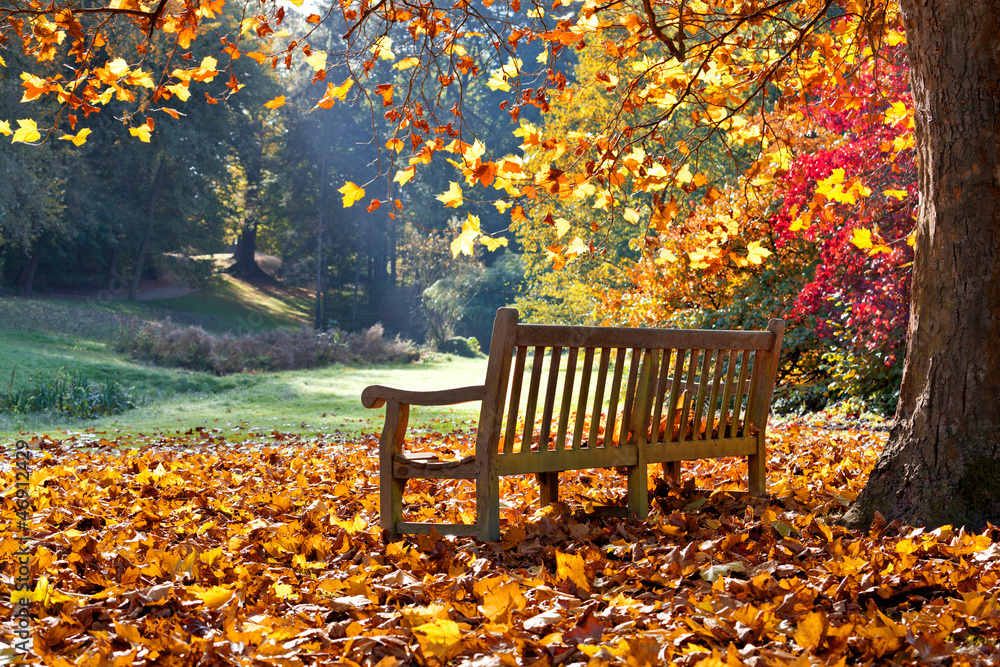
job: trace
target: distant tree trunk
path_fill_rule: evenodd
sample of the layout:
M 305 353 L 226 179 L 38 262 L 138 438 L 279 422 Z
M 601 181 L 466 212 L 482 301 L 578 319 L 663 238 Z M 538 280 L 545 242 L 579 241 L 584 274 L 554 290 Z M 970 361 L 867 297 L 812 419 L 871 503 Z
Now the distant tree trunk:
M 323 244 L 324 218 L 326 203 L 325 195 L 326 191 L 327 169 L 327 153 L 324 149 L 321 159 L 320 190 L 317 232 L 316 264 L 317 262 L 315 317 L 314 328 L 321 331 L 325 329 L 323 306 Z
M 33 284 L 35 277 L 37 268 L 41 255 L 41 251 L 36 248 L 31 255 L 28 262 L 22 270 L 19 276 L 18 285 L 20 295 L 24 297 L 33 297 Z
M 244 217 L 233 258 L 235 263 L 225 270 L 228 274 L 254 284 L 273 284 L 277 282 L 260 267 L 256 260 L 256 246 L 258 227 L 260 216 L 260 191 L 263 173 L 264 130 L 262 126 L 256 130 L 252 153 L 246 161 L 246 187 L 244 197 Z
M 914 525 L 963 525 L 978 531 L 989 521 L 1000 526 L 1000 159 L 1000 5 L 993 0 L 902 0 L 915 113 L 920 194 L 906 360 L 896 417 L 886 445 L 864 489 L 843 520 L 850 526 L 867 527 L 876 513 Z
M 133 276 L 129 286 L 128 301 L 133 302 L 137 301 L 137 294 L 143 272 L 154 225 L 155 213 L 164 174 L 163 162 L 161 158 L 154 181 L 142 237 L 137 255 L 136 263 Z

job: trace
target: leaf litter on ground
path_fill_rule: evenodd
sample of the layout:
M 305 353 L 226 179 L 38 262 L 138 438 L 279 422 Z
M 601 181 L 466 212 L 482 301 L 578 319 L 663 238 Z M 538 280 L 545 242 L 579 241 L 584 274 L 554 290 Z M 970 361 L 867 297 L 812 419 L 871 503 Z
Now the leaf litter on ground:
M 651 476 L 652 509 L 646 522 L 598 517 L 594 509 L 624 497 L 624 478 L 612 471 L 565 473 L 561 480 L 561 502 L 540 511 L 533 477 L 512 477 L 501 480 L 503 538 L 494 544 L 432 534 L 386 543 L 378 526 L 377 438 L 368 434 L 348 443 L 276 433 L 231 436 L 209 429 L 150 439 L 132 449 L 95 435 L 32 439 L 30 590 L 14 592 L 17 542 L 14 470 L 4 468 L 0 653 L 4 660 L 61 665 L 467 665 L 471 666 L 556 665 L 716 665 L 997 664 L 1000 659 L 1000 530 L 992 526 L 979 535 L 948 527 L 930 531 L 877 520 L 864 534 L 837 526 L 836 517 L 859 493 L 884 441 L 884 433 L 785 426 L 769 434 L 769 499 L 755 499 L 742 492 L 747 467 L 739 458 L 686 462 L 680 485 Z M 413 520 L 472 521 L 475 490 L 470 483 L 413 480 L 406 489 L 407 512 Z M 419 435 L 417 446 L 455 457 L 470 453 L 474 436 L 467 432 Z M 13 603 L 28 595 L 33 615 L 32 654 L 19 657 Z

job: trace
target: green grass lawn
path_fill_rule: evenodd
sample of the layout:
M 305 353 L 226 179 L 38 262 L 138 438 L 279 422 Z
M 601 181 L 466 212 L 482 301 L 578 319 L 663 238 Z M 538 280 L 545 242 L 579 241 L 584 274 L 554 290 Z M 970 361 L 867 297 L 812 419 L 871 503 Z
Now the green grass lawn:
M 275 430 L 298 433 L 330 433 L 338 430 L 346 436 L 381 428 L 382 410 L 365 410 L 360 403 L 361 389 L 370 384 L 387 384 L 416 389 L 434 389 L 481 383 L 485 375 L 486 359 L 447 359 L 404 365 L 330 368 L 217 377 L 208 373 L 152 367 L 125 360 L 97 341 L 52 334 L 0 331 L 0 377 L 4 385 L 17 386 L 32 382 L 39 373 L 47 379 L 61 370 L 73 374 L 80 372 L 94 381 L 113 371 L 145 404 L 117 416 L 90 420 L 72 419 L 49 413 L 0 415 L 0 440 L 9 441 L 20 433 L 47 434 L 58 439 L 61 433 L 85 431 L 142 433 L 184 431 L 201 426 L 226 430 Z M 478 403 L 458 406 L 414 409 L 411 420 L 414 427 L 445 431 L 468 427 L 478 416 Z

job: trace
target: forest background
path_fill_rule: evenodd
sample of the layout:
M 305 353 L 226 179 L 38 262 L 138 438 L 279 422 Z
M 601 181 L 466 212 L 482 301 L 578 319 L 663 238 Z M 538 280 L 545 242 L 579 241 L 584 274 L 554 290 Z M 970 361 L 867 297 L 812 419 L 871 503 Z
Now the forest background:
M 888 416 L 896 406 L 905 344 L 917 184 L 903 32 L 886 22 L 877 59 L 859 59 L 853 19 L 831 11 L 819 41 L 808 104 L 794 113 L 760 111 L 771 140 L 752 124 L 731 122 L 726 133 L 702 131 L 704 112 L 692 107 L 674 124 L 675 140 L 688 138 L 692 153 L 675 173 L 645 174 L 662 184 L 623 201 L 557 196 L 526 210 L 505 200 L 473 201 L 462 181 L 491 185 L 495 174 L 472 175 L 458 161 L 426 156 L 432 167 L 391 172 L 383 162 L 402 146 L 374 138 L 391 136 L 393 84 L 382 84 L 374 100 L 350 86 L 349 65 L 325 60 L 348 27 L 334 15 L 318 26 L 308 12 L 289 11 L 283 22 L 293 32 L 310 30 L 314 56 L 268 67 L 275 37 L 247 32 L 226 74 L 208 65 L 140 126 L 130 115 L 135 98 L 110 94 L 104 112 L 88 118 L 84 132 L 33 137 L 12 124 L 24 114 L 22 102 L 58 115 L 57 99 L 41 97 L 43 81 L 20 72 L 40 68 L 8 49 L 0 75 L 0 118 L 13 142 L 0 153 L 0 273 L 5 294 L 105 294 L 134 300 L 142 283 L 164 278 L 205 287 L 219 269 L 213 255 L 232 252 L 237 260 L 228 271 L 255 284 L 318 290 L 314 327 L 356 331 L 380 322 L 388 331 L 447 350 L 476 349 L 466 338 L 487 342 L 496 307 L 514 304 L 528 321 L 653 326 L 762 328 L 770 316 L 788 319 L 776 411 L 815 411 L 835 404 L 842 413 Z M 541 137 L 586 135 L 620 92 L 594 87 L 513 113 L 502 113 L 512 74 L 484 50 L 464 72 L 462 128 L 473 147 L 526 166 L 538 159 Z M 405 59 L 392 53 L 390 40 L 372 49 L 372 80 L 403 80 Z M 610 64 L 599 47 L 577 50 L 571 69 L 584 82 Z M 223 40 L 241 24 L 231 7 L 201 23 L 199 29 Z M 195 40 L 190 61 L 216 63 L 218 39 Z M 146 69 L 165 69 L 171 50 L 151 48 L 145 55 Z M 280 257 L 280 268 L 268 275 L 254 261 L 257 252 Z M 600 227 L 601 242 L 581 240 Z

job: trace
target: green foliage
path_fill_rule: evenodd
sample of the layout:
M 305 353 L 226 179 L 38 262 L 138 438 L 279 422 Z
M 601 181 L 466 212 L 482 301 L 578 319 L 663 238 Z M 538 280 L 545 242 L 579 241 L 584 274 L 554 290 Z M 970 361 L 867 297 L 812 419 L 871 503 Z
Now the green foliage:
M 139 400 L 134 396 L 134 388 L 125 388 L 115 373 L 107 373 L 102 382 L 91 382 L 80 372 L 69 374 L 61 369 L 53 378 L 44 379 L 40 371 L 32 384 L 15 388 L 13 384 L 14 377 L 12 372 L 11 385 L 6 394 L 0 401 L 0 411 L 17 414 L 52 411 L 79 418 L 90 418 L 119 414 L 136 406 Z
M 479 341 L 474 337 L 467 337 L 455 336 L 442 342 L 438 346 L 438 351 L 447 354 L 454 354 L 461 357 L 471 358 L 475 358 L 484 356 L 480 348 Z

